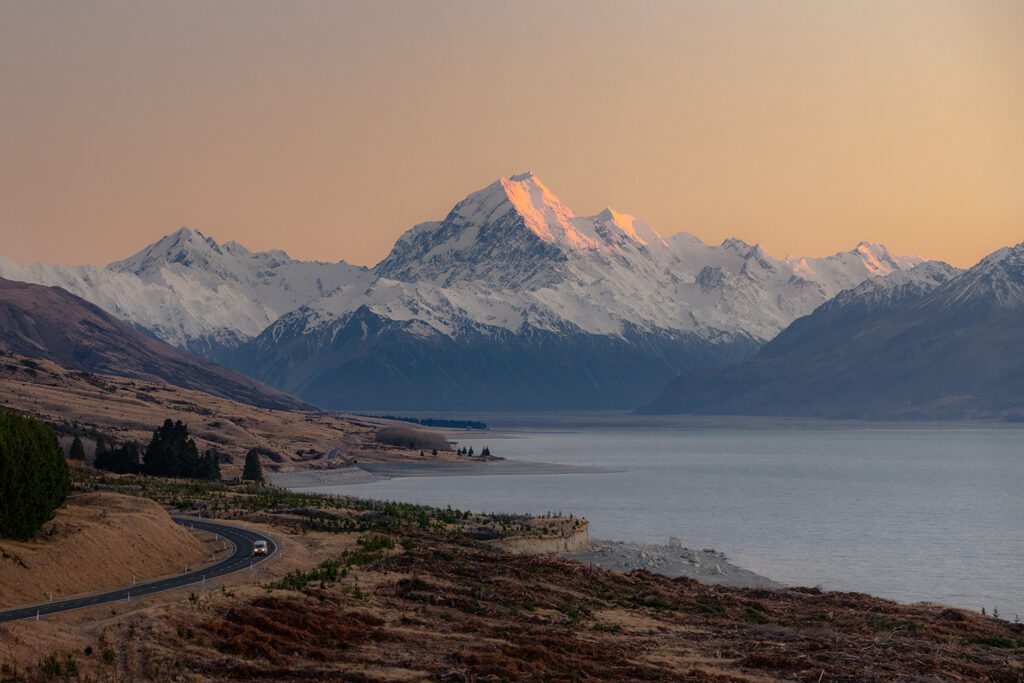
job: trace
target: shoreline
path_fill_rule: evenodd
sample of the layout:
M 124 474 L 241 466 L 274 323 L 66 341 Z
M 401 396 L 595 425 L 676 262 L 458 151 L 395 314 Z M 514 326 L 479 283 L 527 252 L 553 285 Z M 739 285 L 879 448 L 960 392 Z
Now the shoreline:
M 682 546 L 678 539 L 671 539 L 668 545 L 638 543 L 629 541 L 593 540 L 585 552 L 553 553 L 570 560 L 625 573 L 635 570 L 644 570 L 671 578 L 686 577 L 706 583 L 736 587 L 777 589 L 786 585 L 729 562 L 725 554 L 712 549 L 694 550 Z M 336 491 L 326 490 L 405 477 L 586 474 L 613 473 L 617 470 L 536 462 L 500 460 L 484 462 L 448 463 L 370 463 L 329 470 L 307 470 L 271 473 L 268 478 L 271 484 L 300 493 L 338 495 Z

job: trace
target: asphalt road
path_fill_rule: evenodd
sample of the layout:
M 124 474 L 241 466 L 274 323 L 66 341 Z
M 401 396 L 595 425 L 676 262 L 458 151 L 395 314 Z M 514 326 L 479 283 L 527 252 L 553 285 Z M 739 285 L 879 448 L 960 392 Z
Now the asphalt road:
M 186 518 L 172 518 L 177 524 L 218 534 L 234 545 L 234 553 L 229 557 L 211 566 L 195 571 L 101 594 L 74 598 L 14 609 L 0 611 L 0 622 L 30 618 L 106 603 L 128 601 L 143 596 L 185 586 L 197 584 L 244 569 L 259 563 L 273 555 L 278 550 L 272 539 L 255 531 L 202 520 Z M 268 546 L 267 557 L 253 557 L 253 542 L 266 539 Z

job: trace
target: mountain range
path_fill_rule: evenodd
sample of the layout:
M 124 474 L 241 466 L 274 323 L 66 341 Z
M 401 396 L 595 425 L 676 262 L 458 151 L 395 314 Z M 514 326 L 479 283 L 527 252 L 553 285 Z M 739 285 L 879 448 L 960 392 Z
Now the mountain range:
M 947 419 L 980 418 L 1024 421 L 1024 245 L 999 249 L 965 272 L 934 261 L 859 285 L 817 308 L 811 315 L 798 319 L 745 363 L 717 371 L 687 373 L 670 383 L 661 396 L 642 410 L 649 413 L 678 413 L 776 415 L 900 419 Z
M 62 289 L 8 280 L 0 278 L 0 351 L 49 360 L 69 368 L 89 373 L 98 373 L 166 383 L 215 395 L 253 405 L 286 409 L 309 409 L 301 401 L 233 371 L 149 337 L 94 305 Z
M 910 273 L 924 259 L 892 256 L 882 245 L 866 243 L 828 258 L 775 258 L 761 248 L 732 238 L 714 247 L 685 232 L 665 239 L 636 217 L 606 209 L 593 216 L 578 216 L 531 173 L 498 180 L 459 202 L 443 220 L 418 224 L 403 235 L 384 259 L 373 268 L 294 260 L 281 251 L 251 252 L 233 241 L 223 245 L 186 227 L 130 257 L 105 266 L 21 266 L 0 257 L 1 277 L 61 287 L 164 341 L 229 366 L 319 406 L 336 409 L 514 410 L 631 408 L 654 399 L 667 380 L 683 372 L 718 369 L 745 360 L 797 318 L 808 314 L 842 291 L 896 272 Z
M 347 264 L 296 261 L 280 250 L 253 253 L 234 241 L 222 245 L 198 231 L 184 227 L 127 258 L 107 265 L 49 266 L 38 264 L 26 268 L 0 256 L 0 277 L 38 284 L 60 287 L 96 305 L 115 316 L 168 343 L 212 360 L 219 360 L 287 312 L 344 284 L 365 277 L 366 269 Z

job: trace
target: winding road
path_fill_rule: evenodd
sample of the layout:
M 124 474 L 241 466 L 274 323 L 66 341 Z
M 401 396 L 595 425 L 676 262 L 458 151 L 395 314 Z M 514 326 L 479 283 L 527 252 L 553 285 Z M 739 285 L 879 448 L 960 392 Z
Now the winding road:
M 273 540 L 267 536 L 251 530 L 198 519 L 176 517 L 172 520 L 180 525 L 217 534 L 234 545 L 233 555 L 211 566 L 195 571 L 104 593 L 74 598 L 25 607 L 0 611 L 0 622 L 30 618 L 106 603 L 130 600 L 139 597 L 189 585 L 201 584 L 208 580 L 249 568 L 264 561 L 278 550 Z M 253 558 L 253 543 L 258 540 L 267 540 L 268 550 L 266 557 Z

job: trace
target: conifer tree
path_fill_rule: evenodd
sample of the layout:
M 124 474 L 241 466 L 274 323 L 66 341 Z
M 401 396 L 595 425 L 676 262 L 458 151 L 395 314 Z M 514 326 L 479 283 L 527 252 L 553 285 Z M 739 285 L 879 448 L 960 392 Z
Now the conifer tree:
M 85 461 L 85 453 L 83 444 L 79 436 L 76 434 L 70 447 L 68 459 L 70 460 L 81 461 Z
M 206 480 L 215 481 L 220 479 L 221 475 L 219 463 L 219 455 L 215 449 L 211 449 L 206 451 L 202 459 L 201 466 L 201 478 Z
M 258 453 L 255 449 L 251 449 L 247 454 L 245 463 L 241 479 L 262 483 L 263 477 L 262 467 L 260 462 Z
M 70 491 L 70 476 L 62 450 L 52 429 L 40 421 L 10 412 L 0 410 L 0 537 L 26 540 L 40 530 L 43 524 L 52 517 L 56 508 L 62 505 Z

